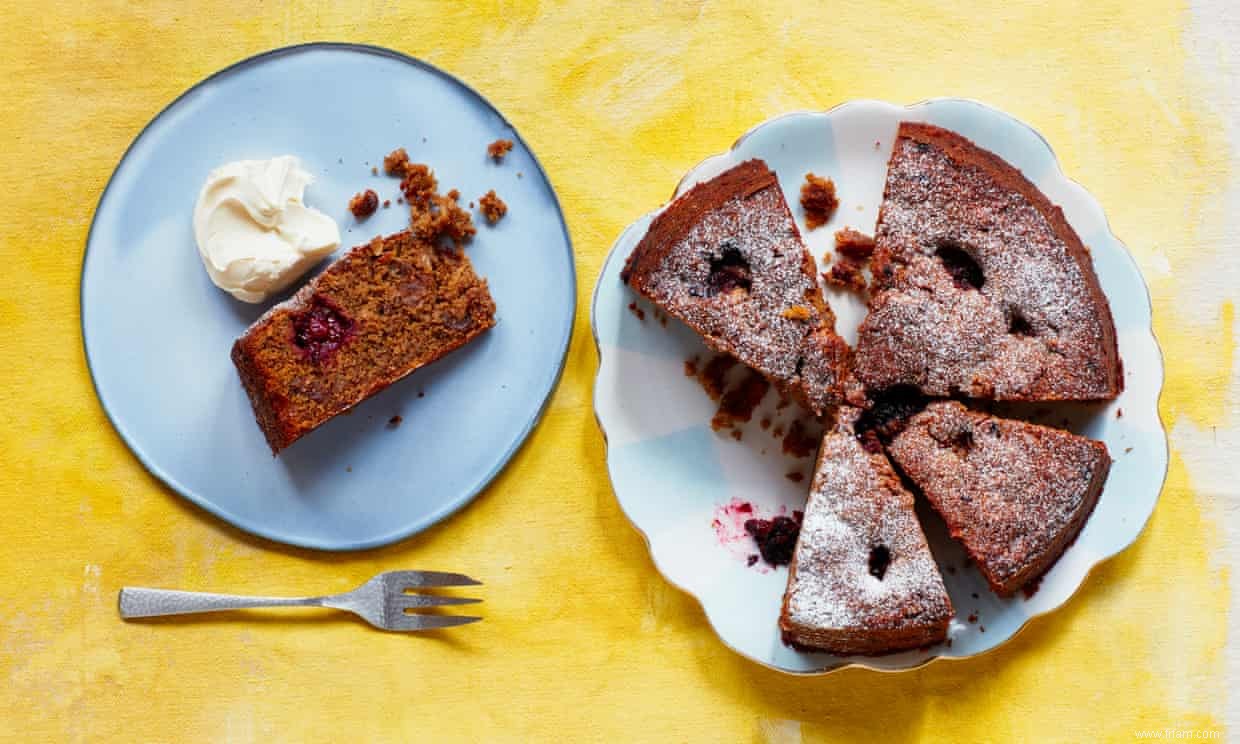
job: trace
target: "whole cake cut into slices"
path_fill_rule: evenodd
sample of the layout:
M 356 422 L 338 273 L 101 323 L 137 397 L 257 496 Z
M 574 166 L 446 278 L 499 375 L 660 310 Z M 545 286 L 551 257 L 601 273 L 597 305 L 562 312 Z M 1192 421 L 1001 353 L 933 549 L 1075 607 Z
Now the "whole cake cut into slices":
M 470 261 L 463 253 L 406 231 L 352 249 L 286 301 L 270 309 L 233 344 L 232 357 L 251 402 L 258 423 L 275 454 L 310 431 L 415 370 L 438 359 L 495 325 L 495 306 L 485 281 L 476 276 Z
M 820 415 L 841 398 L 841 386 L 849 363 L 850 349 L 834 330 L 835 318 L 821 294 L 815 262 L 805 246 L 773 172 L 761 160 L 749 160 L 685 192 L 658 216 L 630 256 L 620 277 L 636 291 L 701 334 L 709 347 L 732 356 L 766 376 L 776 387 Z
M 909 384 L 932 396 L 959 395 L 1000 400 L 1111 400 L 1123 389 L 1114 322 L 1086 249 L 1059 209 L 1014 167 L 958 134 L 927 124 L 902 123 L 891 155 L 875 239 L 871 309 L 859 330 L 856 358 L 856 376 L 872 390 Z
M 913 417 L 888 445 L 888 454 L 942 516 L 953 536 L 961 542 L 995 592 L 1005 597 L 1044 573 L 1073 541 L 1095 507 L 1112 462 L 1103 443 L 1057 429 L 972 411 L 956 401 L 935 402 Z
M 790 572 L 780 622 L 785 641 L 796 646 L 824 650 L 840 655 L 871 655 L 935 644 L 945 639 L 953 609 L 936 564 L 914 511 L 914 497 L 906 490 L 880 449 L 864 447 L 854 428 L 860 411 L 845 405 L 838 410 L 836 425 L 823 439 Z

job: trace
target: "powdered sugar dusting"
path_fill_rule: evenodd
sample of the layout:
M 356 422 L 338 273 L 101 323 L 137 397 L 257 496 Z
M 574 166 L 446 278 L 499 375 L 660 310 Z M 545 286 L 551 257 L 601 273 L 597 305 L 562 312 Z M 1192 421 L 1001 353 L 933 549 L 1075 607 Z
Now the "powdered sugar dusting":
M 913 510 L 913 497 L 904 490 L 882 454 L 867 454 L 851 430 L 858 411 L 846 408 L 836 429 L 825 437 L 808 500 L 795 560 L 795 574 L 788 589 L 788 621 L 808 632 L 891 630 L 945 627 L 953 611 L 936 565 Z M 885 548 L 890 558 L 879 572 L 874 565 L 875 548 Z
M 938 402 L 914 417 L 888 448 L 893 459 L 924 492 L 993 584 L 1021 583 L 1047 566 L 1084 524 L 1110 463 L 1104 445 L 1070 433 L 1019 421 L 1002 419 L 967 409 L 958 402 Z
M 1080 399 L 1109 397 L 1117 374 L 1106 363 L 1110 316 L 1090 269 L 1082 267 L 1044 214 L 1020 192 L 1001 184 L 979 167 L 957 163 L 939 147 L 900 137 L 890 163 L 876 237 L 875 275 L 882 288 L 858 334 L 858 375 L 873 388 L 912 383 L 930 395 L 964 394 L 1002 399 Z M 980 267 L 985 281 L 979 289 L 958 286 L 935 254 L 946 245 L 963 251 Z
M 642 282 L 643 292 L 653 301 L 703 334 L 711 347 L 732 354 L 786 390 L 799 393 L 819 414 L 836 395 L 841 369 L 848 353 L 846 345 L 834 332 L 834 318 L 823 304 L 813 261 L 802 244 L 796 225 L 776 183 L 751 194 L 737 196 L 701 216 L 667 252 L 661 263 Z M 750 285 L 719 288 L 711 269 L 728 260 L 743 262 Z

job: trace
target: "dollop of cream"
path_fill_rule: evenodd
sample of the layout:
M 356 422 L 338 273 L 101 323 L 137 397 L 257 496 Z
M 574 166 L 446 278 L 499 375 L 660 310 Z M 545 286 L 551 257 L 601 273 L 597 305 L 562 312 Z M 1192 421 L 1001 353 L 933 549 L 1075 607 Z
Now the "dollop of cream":
M 243 160 L 229 163 L 211 171 L 198 197 L 193 216 L 195 237 L 201 258 L 213 283 L 243 302 L 257 303 L 289 286 L 315 264 L 340 246 L 340 234 L 336 222 L 329 216 L 303 203 L 304 192 L 314 179 L 295 156 L 285 155 L 266 160 Z

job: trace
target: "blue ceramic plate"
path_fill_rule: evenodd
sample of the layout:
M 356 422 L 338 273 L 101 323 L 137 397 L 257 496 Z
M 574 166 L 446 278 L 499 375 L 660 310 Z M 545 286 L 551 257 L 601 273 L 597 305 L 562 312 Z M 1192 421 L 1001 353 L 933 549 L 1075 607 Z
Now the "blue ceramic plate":
M 592 320 L 601 360 L 595 392 L 595 411 L 609 444 L 607 461 L 614 490 L 623 510 L 648 541 L 654 563 L 669 581 L 698 599 L 721 641 L 752 660 L 792 674 L 819 674 L 854 665 L 887 672 L 910 669 L 940 658 L 963 658 L 986 652 L 1015 636 L 1031 618 L 1051 612 L 1069 600 L 1095 566 L 1134 542 L 1156 505 L 1167 468 L 1168 448 L 1156 406 L 1163 381 L 1162 357 L 1152 331 L 1149 295 L 1139 270 L 1123 244 L 1111 233 L 1101 207 L 1083 188 L 1065 176 L 1048 144 L 1032 128 L 1001 112 L 968 100 L 941 99 L 905 107 L 877 101 L 854 101 L 820 113 L 795 113 L 772 119 L 745 134 L 730 151 L 701 162 L 681 181 L 677 194 L 749 158 L 761 157 L 774 169 L 813 256 L 829 255 L 833 232 L 848 225 L 872 234 L 881 200 L 887 163 L 899 121 L 926 121 L 958 131 L 1020 168 L 1062 211 L 1092 252 L 1094 266 L 1113 311 L 1125 376 L 1125 390 L 1117 400 L 1103 404 L 1030 406 L 1022 415 L 1105 441 L 1115 461 L 1094 513 L 1078 537 L 1030 596 L 996 597 L 937 518 L 927 515 L 923 523 L 957 613 L 945 644 L 879 657 L 846 657 L 794 651 L 781 643 L 777 623 L 788 571 L 746 565 L 753 546 L 726 507 L 733 498 L 750 503 L 763 515 L 804 508 L 812 459 L 789 459 L 759 422 L 773 419 L 772 431 L 786 425 L 794 410 L 774 410 L 774 395 L 767 396 L 738 441 L 709 427 L 715 406 L 683 371 L 686 358 L 709 356 L 700 340 L 681 324 L 652 322 L 653 308 L 620 284 L 619 269 L 658 211 L 638 219 L 618 239 L 600 274 L 594 297 Z M 830 224 L 809 232 L 796 195 L 807 171 L 835 179 L 841 204 Z M 852 293 L 828 289 L 840 332 L 851 342 L 866 309 Z M 627 308 L 632 302 L 648 316 L 644 322 Z M 798 483 L 785 477 L 789 472 L 806 476 Z
M 465 505 L 496 475 L 530 433 L 558 380 L 571 335 L 575 304 L 575 273 L 570 240 L 554 191 L 537 161 L 510 123 L 475 91 L 442 71 L 392 51 L 355 45 L 315 44 L 278 50 L 235 64 L 190 89 L 150 123 L 125 154 L 101 199 L 89 236 L 80 285 L 85 352 L 101 403 L 120 435 L 149 470 L 182 496 L 246 531 L 281 542 L 326 550 L 352 550 L 385 545 L 427 528 Z M 492 229 L 483 224 L 468 251 L 479 274 L 487 279 L 498 308 L 496 327 L 474 342 L 410 376 L 317 430 L 274 459 L 258 429 L 228 354 L 232 343 L 278 297 L 257 306 L 238 302 L 211 284 L 196 252 L 190 217 L 199 190 L 210 169 L 229 161 L 294 153 L 315 176 L 305 201 L 335 217 L 341 227 L 344 249 L 408 226 L 408 212 L 396 206 L 397 180 L 370 173 L 388 151 L 401 146 L 434 169 L 443 188 L 458 188 L 465 203 L 493 188 L 509 204 L 508 216 Z M 350 195 L 370 187 L 394 204 L 359 225 L 346 210 Z M 517 145 L 499 166 L 486 157 L 486 144 L 503 136 Z M 404 423 L 387 425 L 398 414 Z

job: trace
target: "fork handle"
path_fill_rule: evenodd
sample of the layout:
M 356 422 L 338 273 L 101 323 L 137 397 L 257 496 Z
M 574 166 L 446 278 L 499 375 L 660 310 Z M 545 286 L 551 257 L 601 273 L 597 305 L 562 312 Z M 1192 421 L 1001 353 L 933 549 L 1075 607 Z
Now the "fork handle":
M 300 606 L 323 606 L 324 597 L 311 597 L 289 598 L 247 596 L 132 587 L 125 587 L 120 590 L 118 601 L 120 616 L 125 619 L 147 617 L 187 614 L 225 610 L 273 607 Z

